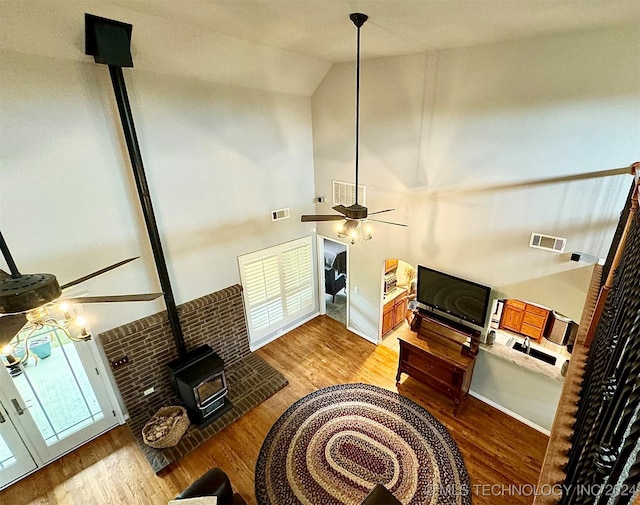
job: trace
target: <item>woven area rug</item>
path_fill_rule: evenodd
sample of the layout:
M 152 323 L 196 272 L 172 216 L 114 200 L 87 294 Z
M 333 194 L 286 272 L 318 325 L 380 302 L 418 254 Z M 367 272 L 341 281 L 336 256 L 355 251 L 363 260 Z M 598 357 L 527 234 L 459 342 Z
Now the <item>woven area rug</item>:
M 256 498 L 260 505 L 317 504 L 359 504 L 377 483 L 383 484 L 402 504 L 453 504 L 466 505 L 471 503 L 469 478 L 459 449 L 444 426 L 418 404 L 393 392 L 367 384 L 345 384 L 318 390 L 297 401 L 275 423 L 263 443 L 256 466 Z

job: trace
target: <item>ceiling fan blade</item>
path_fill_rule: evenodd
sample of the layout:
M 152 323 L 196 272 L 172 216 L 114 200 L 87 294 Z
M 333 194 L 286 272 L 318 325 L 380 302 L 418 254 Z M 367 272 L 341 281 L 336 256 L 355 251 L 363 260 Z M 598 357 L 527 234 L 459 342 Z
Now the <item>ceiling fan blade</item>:
M 301 222 L 312 222 L 331 221 L 342 220 L 346 218 L 341 215 L 302 215 L 301 218 Z
M 394 208 L 390 208 L 392 209 L 387 209 L 379 211 L 368 213 L 368 215 L 373 215 L 388 212 L 397 210 Z
M 163 295 L 163 293 L 150 293 L 148 294 L 115 295 L 95 296 L 81 297 L 67 298 L 59 301 L 73 304 L 74 303 L 79 303 L 83 304 L 88 303 L 102 303 L 123 302 L 146 301 L 154 300 Z
M 336 211 L 341 213 L 342 214 L 347 215 L 348 211 L 347 207 L 346 207 L 343 205 L 337 205 L 333 207 L 333 210 L 337 210 Z
M 8 315 L 0 317 L 0 346 L 8 344 L 27 322 L 26 314 L 15 314 L 13 315 Z
M 72 281 L 61 286 L 62 291 L 63 290 L 76 285 L 100 275 L 121 266 L 134 260 L 139 258 L 138 257 L 134 257 L 119 262 L 104 268 Z
M 385 221 L 374 219 L 368 219 L 368 221 L 370 221 L 382 223 L 387 224 L 404 227 L 408 227 L 408 225 L 406 224 L 397 223 Z

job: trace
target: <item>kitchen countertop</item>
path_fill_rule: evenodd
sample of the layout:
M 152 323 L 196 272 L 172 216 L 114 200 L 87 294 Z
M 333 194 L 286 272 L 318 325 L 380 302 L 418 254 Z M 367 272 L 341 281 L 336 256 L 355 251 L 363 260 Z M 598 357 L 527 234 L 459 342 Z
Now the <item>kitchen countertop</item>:
M 396 287 L 391 291 L 383 296 L 383 300 L 385 304 L 393 300 L 402 294 L 407 292 L 407 289 L 403 287 Z
M 552 355 L 557 358 L 556 366 L 549 364 L 518 351 L 506 345 L 510 339 L 522 343 L 525 337 L 501 330 L 496 330 L 496 338 L 495 343 L 491 346 L 484 344 L 480 344 L 479 348 L 483 351 L 510 362 L 516 365 L 534 372 L 554 380 L 562 382 L 564 378 L 561 373 L 561 369 L 563 362 L 571 356 L 565 352 L 556 352 L 548 348 L 532 342 L 531 347 Z

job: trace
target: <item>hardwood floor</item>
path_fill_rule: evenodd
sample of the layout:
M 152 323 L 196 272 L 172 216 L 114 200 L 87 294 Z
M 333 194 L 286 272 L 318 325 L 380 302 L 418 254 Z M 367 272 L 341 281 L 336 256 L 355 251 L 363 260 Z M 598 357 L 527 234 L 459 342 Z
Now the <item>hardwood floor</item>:
M 181 460 L 156 476 L 135 443 L 128 427 L 118 427 L 0 493 L 0 502 L 10 504 L 85 505 L 120 504 L 163 505 L 210 467 L 219 466 L 228 474 L 234 487 L 250 504 L 255 504 L 253 476 L 255 463 L 263 440 L 274 422 L 297 399 L 320 388 L 340 383 L 365 382 L 396 391 L 422 405 L 445 425 L 460 447 L 474 488 L 473 504 L 531 504 L 534 497 L 513 495 L 496 496 L 497 486 L 536 484 L 547 444 L 547 437 L 470 396 L 457 418 L 452 416 L 452 401 L 403 374 L 401 386 L 396 388 L 397 353 L 384 346 L 376 346 L 347 331 L 337 322 L 325 316 L 320 316 L 259 350 L 258 354 L 286 376 L 290 384 Z

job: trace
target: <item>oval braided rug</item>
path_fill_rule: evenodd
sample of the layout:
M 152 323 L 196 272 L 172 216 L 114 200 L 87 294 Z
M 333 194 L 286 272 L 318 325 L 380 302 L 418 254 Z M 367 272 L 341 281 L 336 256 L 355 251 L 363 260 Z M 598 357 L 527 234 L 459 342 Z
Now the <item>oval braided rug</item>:
M 418 404 L 393 392 L 367 384 L 346 384 L 321 389 L 298 400 L 277 420 L 264 441 L 256 465 L 256 498 L 260 505 L 313 504 L 359 504 L 377 483 L 384 484 L 402 504 L 467 505 L 471 503 L 469 478 L 459 449 L 444 426 Z

